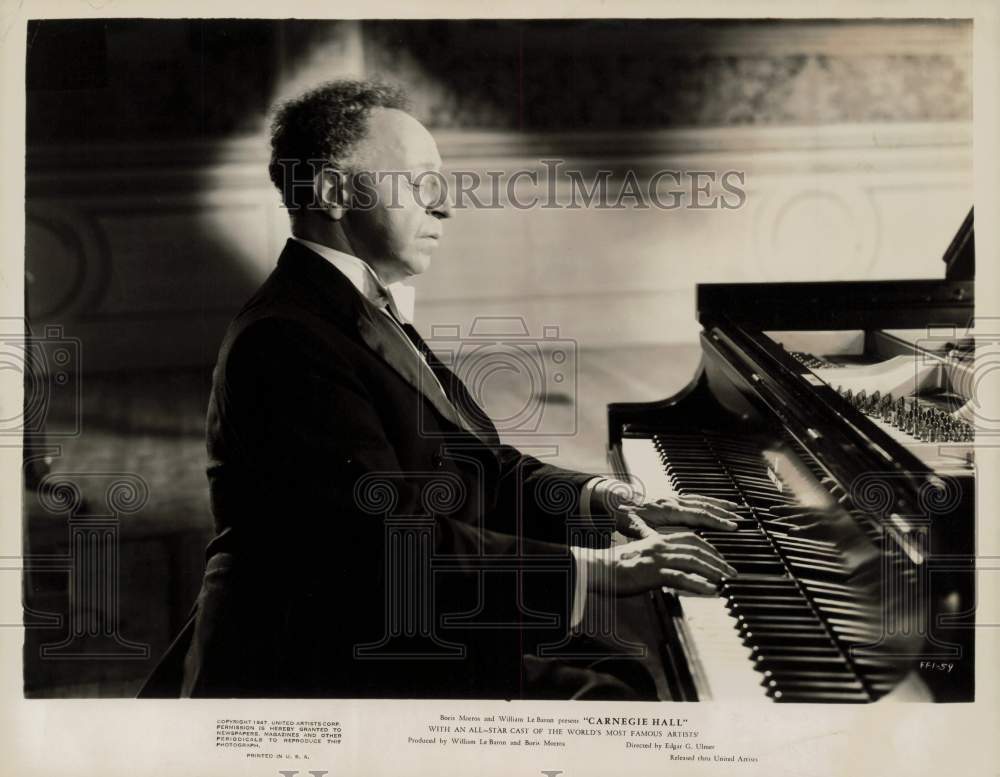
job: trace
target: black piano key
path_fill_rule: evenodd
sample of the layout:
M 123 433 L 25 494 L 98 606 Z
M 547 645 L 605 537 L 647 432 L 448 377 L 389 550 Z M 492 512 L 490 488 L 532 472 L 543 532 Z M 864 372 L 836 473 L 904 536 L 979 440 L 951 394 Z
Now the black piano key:
M 854 646 L 857 650 L 862 651 L 865 646 L 879 641 L 879 635 L 877 630 L 863 627 L 859 628 L 854 628 L 839 626 L 829 626 L 830 630 L 840 641 Z
M 839 681 L 854 678 L 849 669 L 844 668 L 838 669 L 827 668 L 815 670 L 804 670 L 799 673 L 799 681 Z M 766 685 L 773 681 L 777 683 L 793 681 L 791 677 L 784 677 L 769 668 L 761 672 L 762 678 L 761 684 Z
M 842 554 L 835 550 L 795 543 L 791 543 L 780 537 L 775 537 L 774 541 L 777 546 L 786 552 L 819 560 L 825 560 L 835 563 L 841 563 L 843 558 Z
M 766 636 L 771 633 L 783 634 L 788 633 L 797 633 L 805 635 L 820 635 L 827 639 L 828 633 L 822 623 L 815 619 L 808 622 L 772 622 L 767 618 L 754 621 L 746 619 L 737 622 L 737 628 L 743 635 L 753 633 Z
M 859 647 L 874 643 L 878 640 L 871 634 L 854 633 L 842 630 L 833 630 L 838 641 L 848 646 L 849 651 L 853 650 Z
M 807 631 L 799 632 L 787 630 L 782 630 L 769 632 L 757 629 L 743 633 L 743 644 L 748 645 L 758 645 L 764 647 L 779 647 L 785 645 L 794 647 L 803 646 L 828 646 L 832 644 L 829 636 L 824 633 L 813 631 Z
M 726 558 L 741 556 L 761 556 L 776 560 L 780 559 L 769 546 L 763 545 L 738 543 L 740 542 L 731 543 L 720 540 L 710 541 L 712 546 Z
M 725 529 L 726 532 L 731 533 L 735 530 L 743 530 L 749 533 L 755 534 L 757 538 L 766 543 L 770 546 L 770 542 L 768 542 L 767 538 L 760 534 L 758 527 L 755 521 L 750 519 L 736 518 L 727 518 L 733 525 L 732 529 Z
M 851 632 L 876 634 L 880 631 L 877 623 L 869 619 L 848 618 L 838 613 L 835 617 L 833 616 L 826 618 L 826 622 L 833 628 L 839 628 Z
M 738 622 L 746 623 L 748 628 L 752 629 L 755 625 L 766 624 L 808 624 L 823 629 L 822 622 L 818 620 L 815 615 L 782 615 L 769 613 L 765 615 L 754 613 L 739 613 L 737 617 Z
M 783 671 L 793 671 L 839 667 L 847 670 L 848 666 L 843 656 L 834 651 L 827 655 L 817 655 L 792 653 L 788 652 L 757 656 L 754 660 L 755 666 L 762 669 L 770 669 L 780 678 Z
M 879 670 L 891 670 L 898 665 L 893 661 L 888 659 L 884 659 L 873 657 L 868 657 L 852 656 L 852 661 L 856 666 Z
M 861 616 L 851 612 L 838 611 L 829 608 L 820 611 L 831 630 L 848 635 L 866 636 L 873 637 L 877 636 L 880 630 L 878 626 L 874 624 L 868 616 Z
M 741 627 L 737 627 L 742 635 L 765 635 L 769 633 L 786 634 L 799 634 L 806 638 L 811 637 L 822 638 L 829 641 L 826 631 L 820 622 L 804 623 L 770 623 L 766 621 L 754 624 L 748 623 Z
M 813 596 L 812 601 L 821 609 L 833 612 L 852 612 L 862 615 L 873 616 L 873 608 L 870 603 L 862 601 L 854 601 L 844 598 L 834 598 L 822 596 Z
M 829 565 L 820 564 L 816 562 L 808 562 L 804 561 L 789 561 L 789 566 L 793 570 L 806 572 L 815 576 L 826 576 L 836 580 L 841 580 L 849 578 L 851 573 L 847 570 Z
M 795 603 L 801 605 L 806 605 L 807 601 L 793 590 L 777 591 L 742 592 L 738 594 L 722 594 L 728 601 L 734 604 L 752 604 L 757 603 L 788 604 Z
M 858 679 L 851 677 L 838 680 L 796 680 L 778 681 L 773 679 L 763 681 L 762 685 L 767 689 L 794 691 L 819 690 L 825 690 L 864 691 L 864 687 Z
M 760 509 L 761 507 L 768 508 L 780 506 L 795 505 L 795 500 L 787 497 L 785 497 L 756 488 L 741 489 L 741 495 L 754 507 Z
M 836 591 L 853 595 L 857 595 L 858 592 L 856 588 L 849 585 L 834 582 L 834 581 L 805 578 L 799 577 L 799 582 L 807 588 L 816 590 L 823 589 L 831 591 Z
M 759 577 L 755 578 L 743 577 L 745 578 L 734 579 L 726 581 L 722 586 L 723 590 L 729 590 L 734 592 L 760 590 L 784 590 L 791 589 L 798 590 L 796 583 L 790 579 L 782 577 Z
M 753 564 L 745 563 L 736 563 L 731 565 L 737 570 L 736 578 L 748 574 L 777 574 L 785 571 L 780 563 L 769 564 L 757 563 Z
M 744 561 L 742 562 L 733 562 L 732 565 L 740 576 L 745 573 L 768 574 L 780 574 L 785 571 L 784 566 L 778 561 Z
M 764 617 L 772 615 L 793 615 L 797 614 L 812 615 L 812 610 L 802 602 L 792 603 L 768 602 L 730 602 L 725 605 L 735 614 L 743 614 L 748 616 L 757 615 Z
M 741 521 L 737 520 L 735 530 L 717 530 L 701 529 L 697 530 L 699 536 L 728 545 L 734 548 L 744 549 L 748 552 L 765 552 L 775 555 L 776 551 L 774 544 L 765 536 L 758 531 L 756 527 Z M 710 539 L 707 535 L 710 531 L 713 535 Z
M 804 703 L 865 703 L 871 701 L 870 697 L 863 691 L 832 691 L 818 690 L 796 691 L 784 691 L 777 690 L 769 694 L 777 702 Z
M 714 544 L 712 545 L 721 552 L 726 561 L 732 564 L 742 563 L 747 564 L 765 562 L 772 564 L 781 564 L 780 558 L 772 553 L 748 552 L 733 552 L 725 553 Z
M 849 574 L 849 570 L 840 561 L 834 562 L 821 558 L 811 557 L 807 555 L 797 552 L 795 553 L 786 553 L 785 558 L 789 564 L 796 565 L 800 565 L 806 568 L 813 568 L 827 570 L 841 574 Z
M 777 537 L 777 540 L 791 547 L 811 548 L 818 551 L 825 550 L 839 555 L 839 550 L 836 542 L 807 536 L 800 532 L 792 534 L 786 532 Z M 764 518 L 763 522 L 768 523 L 772 523 L 780 519 Z
M 768 659 L 776 655 L 793 655 L 798 658 L 821 657 L 842 659 L 840 652 L 829 643 L 825 645 L 795 645 L 793 651 L 789 651 L 790 645 L 773 645 L 769 646 L 752 643 L 751 648 L 751 655 L 755 658 Z
M 819 588 L 812 586 L 803 586 L 816 599 L 824 599 L 828 601 L 834 601 L 848 604 L 852 603 L 863 604 L 874 608 L 877 604 L 871 595 L 860 590 L 845 591 L 826 588 Z

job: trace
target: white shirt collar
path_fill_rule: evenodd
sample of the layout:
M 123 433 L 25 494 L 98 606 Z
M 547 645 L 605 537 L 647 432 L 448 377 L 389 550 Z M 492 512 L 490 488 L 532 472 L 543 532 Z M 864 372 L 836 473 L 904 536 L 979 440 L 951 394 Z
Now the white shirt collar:
M 410 323 L 413 319 L 415 303 L 415 289 L 401 282 L 384 285 L 370 266 L 360 258 L 318 243 L 301 238 L 292 236 L 294 240 L 321 256 L 347 277 L 359 292 L 367 299 L 381 308 L 385 303 L 384 294 L 389 293 L 398 313 L 405 322 Z

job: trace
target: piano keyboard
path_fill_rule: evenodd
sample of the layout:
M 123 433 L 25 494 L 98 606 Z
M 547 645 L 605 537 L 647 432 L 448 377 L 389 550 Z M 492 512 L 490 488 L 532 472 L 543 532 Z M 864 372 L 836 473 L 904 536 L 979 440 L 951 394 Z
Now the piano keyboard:
M 624 465 L 649 499 L 683 495 L 713 496 L 738 503 L 740 519 L 735 532 L 698 530 L 738 572 L 737 577 L 722 584 L 719 597 L 685 596 L 666 588 L 656 594 L 675 601 L 658 608 L 662 618 L 671 618 L 670 631 L 678 634 L 684 650 L 698 699 L 860 703 L 874 701 L 892 690 L 901 676 L 896 664 L 863 647 L 878 642 L 881 634 L 879 609 L 866 594 L 865 584 L 855 579 L 850 557 L 823 532 L 796 531 L 771 511 L 779 506 L 797 505 L 796 498 L 771 468 L 752 439 L 724 437 L 713 433 L 682 432 L 622 439 Z

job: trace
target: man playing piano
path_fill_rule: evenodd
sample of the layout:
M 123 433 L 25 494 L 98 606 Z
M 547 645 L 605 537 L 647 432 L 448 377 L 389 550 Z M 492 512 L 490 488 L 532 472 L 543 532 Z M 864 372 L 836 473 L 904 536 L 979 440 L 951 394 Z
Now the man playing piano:
M 615 657 L 615 645 L 599 646 L 582 623 L 587 597 L 622 596 L 662 586 L 709 594 L 733 570 L 709 544 L 688 530 L 659 533 L 657 526 L 732 528 L 730 503 L 700 497 L 643 504 L 633 498 L 614 498 L 616 482 L 547 465 L 505 444 L 458 377 L 439 361 L 411 325 L 396 283 L 426 271 L 452 210 L 437 186 L 441 162 L 433 137 L 408 113 L 399 92 L 370 82 L 341 81 L 324 85 L 280 107 L 273 122 L 270 173 L 290 214 L 291 235 L 271 275 L 232 322 L 220 349 L 208 415 L 209 477 L 216 534 L 207 550 L 207 568 L 193 616 L 145 687 L 143 695 L 335 697 L 642 698 L 654 695 L 649 680 L 637 663 Z M 567 517 L 593 524 L 592 540 L 603 522 L 631 540 L 614 546 L 569 547 Z M 539 656 L 540 645 L 587 644 L 571 658 Z

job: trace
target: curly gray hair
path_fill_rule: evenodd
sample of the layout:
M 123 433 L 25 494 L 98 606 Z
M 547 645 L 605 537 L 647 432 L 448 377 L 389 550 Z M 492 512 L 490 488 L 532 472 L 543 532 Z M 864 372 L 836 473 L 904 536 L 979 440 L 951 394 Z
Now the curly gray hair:
M 407 101 L 402 89 L 376 81 L 338 80 L 325 83 L 279 106 L 271 123 L 271 156 L 269 166 L 270 179 L 282 194 L 282 200 L 288 209 L 297 210 L 306 204 L 297 200 L 295 193 L 303 188 L 290 185 L 295 166 L 322 159 L 334 165 L 343 164 L 353 148 L 366 135 L 369 112 L 374 108 L 407 109 Z

